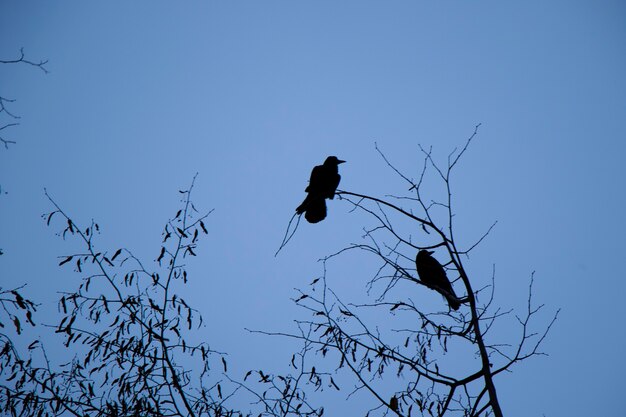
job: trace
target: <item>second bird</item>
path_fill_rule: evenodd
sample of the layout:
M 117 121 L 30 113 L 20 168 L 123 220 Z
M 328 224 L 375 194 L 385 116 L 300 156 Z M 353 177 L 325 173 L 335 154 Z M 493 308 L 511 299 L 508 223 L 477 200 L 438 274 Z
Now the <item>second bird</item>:
M 335 156 L 329 156 L 322 165 L 315 166 L 312 171 L 308 186 L 304 191 L 308 193 L 305 199 L 296 209 L 296 213 L 300 214 L 304 213 L 307 221 L 311 223 L 316 223 L 322 220 L 326 217 L 326 205 L 325 198 L 333 199 L 341 178 L 338 172 L 338 165 L 346 161 L 340 160 Z
M 460 303 L 455 293 L 443 267 L 435 258 L 431 256 L 434 252 L 426 250 L 420 250 L 416 257 L 416 267 L 420 280 L 426 285 L 442 294 L 447 300 L 450 307 L 454 310 L 458 310 L 460 306 Z

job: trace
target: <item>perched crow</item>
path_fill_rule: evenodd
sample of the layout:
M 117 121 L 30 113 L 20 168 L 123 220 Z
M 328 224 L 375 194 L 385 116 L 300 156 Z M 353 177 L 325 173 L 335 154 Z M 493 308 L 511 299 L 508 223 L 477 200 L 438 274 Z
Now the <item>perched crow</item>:
M 305 190 L 308 194 L 304 201 L 296 209 L 296 213 L 299 214 L 305 213 L 306 220 L 311 223 L 316 223 L 322 220 L 326 217 L 326 207 L 325 198 L 334 199 L 335 193 L 341 177 L 338 173 L 338 165 L 346 161 L 339 160 L 336 156 L 329 156 L 322 165 L 315 166 L 312 171 L 309 184 Z
M 442 294 L 447 300 L 450 307 L 454 310 L 458 310 L 460 306 L 460 303 L 455 293 L 443 267 L 435 258 L 430 255 L 435 252 L 426 250 L 420 250 L 416 257 L 416 269 L 421 281 L 426 285 Z

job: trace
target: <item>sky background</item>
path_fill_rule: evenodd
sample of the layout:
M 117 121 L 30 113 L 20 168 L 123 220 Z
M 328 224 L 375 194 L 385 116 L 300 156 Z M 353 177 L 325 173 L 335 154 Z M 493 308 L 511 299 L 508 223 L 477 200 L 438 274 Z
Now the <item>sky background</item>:
M 535 271 L 535 301 L 546 304 L 542 325 L 558 307 L 563 311 L 542 349 L 551 356 L 532 359 L 496 380 L 503 410 L 507 416 L 562 416 L 617 415 L 622 409 L 623 376 L 626 371 L 625 280 L 623 269 L 626 125 L 626 6 L 622 1 L 565 1 L 543 2 L 326 1 L 132 2 L 0 2 L 0 59 L 14 58 L 22 46 L 31 60 L 48 59 L 49 75 L 29 66 L 0 66 L 0 96 L 18 99 L 10 108 L 21 117 L 20 126 L 2 133 L 18 144 L 0 151 L 0 248 L 0 285 L 7 287 L 27 283 L 31 298 L 52 306 L 59 291 L 77 287 L 80 276 L 57 267 L 58 257 L 72 251 L 40 217 L 50 209 L 43 187 L 81 224 L 96 218 L 102 230 L 102 248 L 130 247 L 141 259 L 153 260 L 159 253 L 163 223 L 177 210 L 179 193 L 198 171 L 194 200 L 197 208 L 216 209 L 206 222 L 210 233 L 192 263 L 189 301 L 203 312 L 207 326 L 202 331 L 242 369 L 287 366 L 293 346 L 285 341 L 249 334 L 243 329 L 293 330 L 293 319 L 306 316 L 288 299 L 323 271 L 318 259 L 354 242 L 361 242 L 362 228 L 372 222 L 340 201 L 330 201 L 328 218 L 315 226 L 302 222 L 296 235 L 278 257 L 273 257 L 295 208 L 302 200 L 311 168 L 330 154 L 349 161 L 341 167 L 341 189 L 378 196 L 406 193 L 407 186 L 390 171 L 374 149 L 375 142 L 406 176 L 417 178 L 422 162 L 418 145 L 431 146 L 440 162 L 482 124 L 454 179 L 458 239 L 465 244 L 477 239 L 495 219 L 499 224 L 465 265 L 478 282 L 488 278 L 495 263 L 498 304 L 523 311 L 530 272 Z M 347 259 L 330 264 L 329 283 L 347 296 L 361 293 L 368 276 Z M 344 393 L 325 404 L 330 415 L 345 415 Z M 432 180 L 427 189 L 435 194 L 441 184 Z M 508 336 L 506 328 L 494 338 Z

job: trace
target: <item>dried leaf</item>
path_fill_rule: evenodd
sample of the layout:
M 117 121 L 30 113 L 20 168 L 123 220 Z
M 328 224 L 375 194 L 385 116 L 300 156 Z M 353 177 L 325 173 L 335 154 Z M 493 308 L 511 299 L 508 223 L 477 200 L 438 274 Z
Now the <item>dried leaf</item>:
M 397 412 L 399 407 L 398 400 L 395 396 L 395 395 L 391 397 L 389 404 L 389 408 L 392 410 Z
M 122 250 L 123 249 L 118 249 L 115 253 L 111 259 L 111 261 L 113 261 L 121 254 Z
M 157 262 L 161 263 L 160 262 L 164 256 L 165 252 L 165 248 L 163 247 L 162 246 L 158 259 L 157 257 Z
M 27 307 L 22 296 L 17 292 L 18 291 L 13 290 L 11 292 L 15 297 L 17 305 L 22 309 L 27 309 Z
M 15 315 L 13 318 L 13 323 L 16 329 L 16 332 L 19 334 L 17 335 L 21 334 L 21 324 L 19 320 Z

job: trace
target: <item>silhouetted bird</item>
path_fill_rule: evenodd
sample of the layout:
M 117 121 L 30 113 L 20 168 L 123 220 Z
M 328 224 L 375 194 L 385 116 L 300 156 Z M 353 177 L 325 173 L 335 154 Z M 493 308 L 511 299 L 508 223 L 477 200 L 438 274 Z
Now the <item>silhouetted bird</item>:
M 443 267 L 435 258 L 430 255 L 435 252 L 426 250 L 420 250 L 416 257 L 416 269 L 421 281 L 428 286 L 443 295 L 447 300 L 450 307 L 455 310 L 459 310 L 460 303 L 455 293 Z
M 335 193 L 341 177 L 338 172 L 338 165 L 346 161 L 339 160 L 336 156 L 329 156 L 322 165 L 315 166 L 312 171 L 308 186 L 305 190 L 308 194 L 304 201 L 296 209 L 296 213 L 299 214 L 305 213 L 306 220 L 311 223 L 316 223 L 322 220 L 326 217 L 326 207 L 325 198 L 334 199 Z

